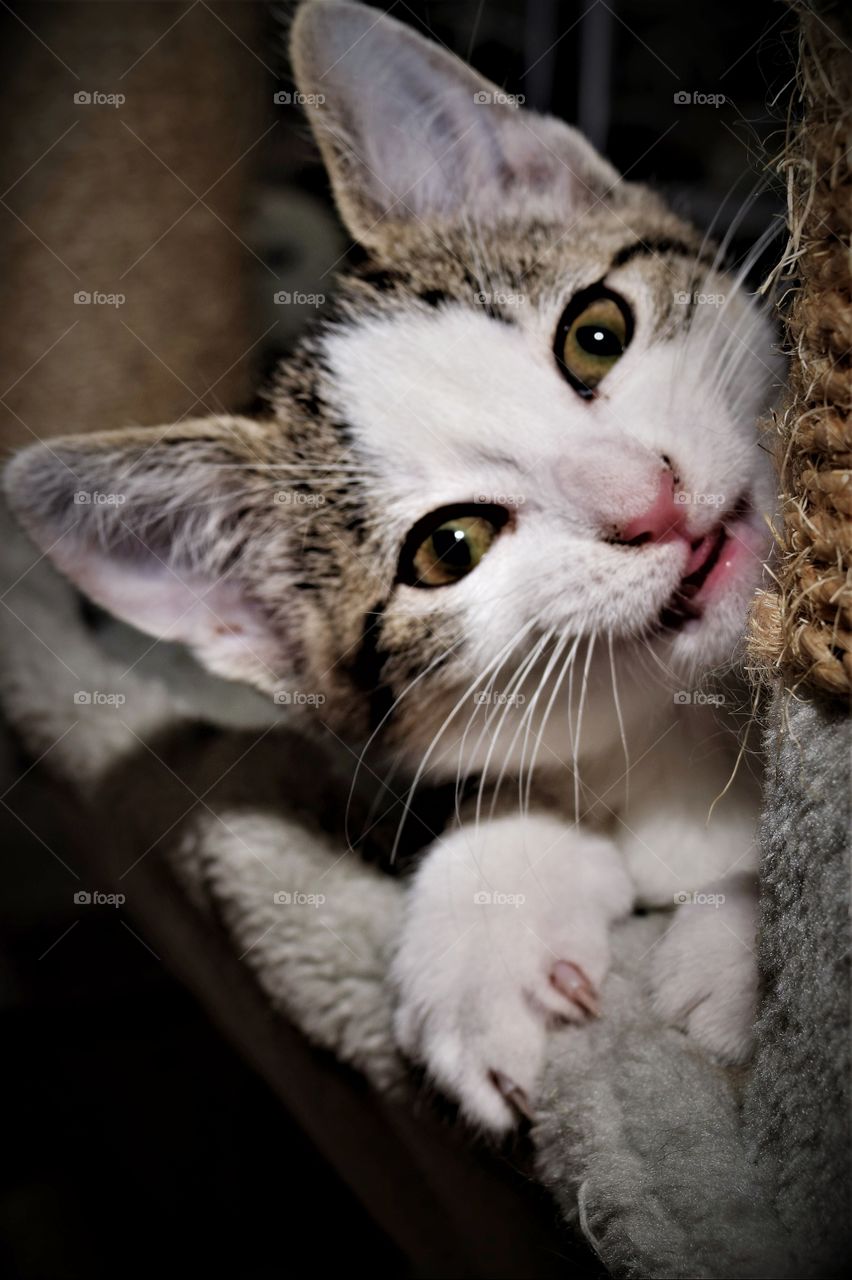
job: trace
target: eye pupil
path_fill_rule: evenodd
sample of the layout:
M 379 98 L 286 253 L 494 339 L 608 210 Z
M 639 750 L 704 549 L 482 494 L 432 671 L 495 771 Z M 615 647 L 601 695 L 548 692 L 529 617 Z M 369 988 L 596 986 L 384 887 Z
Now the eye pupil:
M 617 335 L 610 329 L 606 329 L 595 326 L 585 325 L 577 328 L 576 337 L 579 347 L 591 354 L 611 358 L 621 355 L 623 350 L 622 344 Z
M 554 351 L 559 369 L 582 398 L 589 398 L 613 366 L 623 355 L 631 340 L 633 329 L 633 317 L 626 303 L 616 294 L 601 285 L 595 285 L 577 294 L 567 306 L 559 322 L 554 341 Z
M 440 528 L 432 536 L 432 543 L 435 554 L 435 558 L 443 563 L 449 568 L 463 571 L 471 565 L 472 557 L 466 531 L 460 528 Z
M 398 574 L 399 580 L 412 586 L 423 587 L 447 586 L 463 579 L 478 566 L 499 533 L 509 520 L 509 512 L 503 507 L 480 504 L 464 504 L 451 508 L 442 508 L 419 521 L 409 533 L 401 552 Z

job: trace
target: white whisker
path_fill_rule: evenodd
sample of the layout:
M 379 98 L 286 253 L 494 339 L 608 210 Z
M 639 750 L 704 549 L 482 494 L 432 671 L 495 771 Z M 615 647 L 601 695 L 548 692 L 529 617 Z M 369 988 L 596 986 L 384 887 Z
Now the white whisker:
M 596 633 L 592 633 L 588 642 L 586 660 L 584 666 L 577 718 L 576 735 L 572 745 L 574 778 L 575 822 L 579 821 L 580 809 L 579 798 L 580 788 L 579 759 L 582 722 L 588 686 L 590 667 L 596 639 Z

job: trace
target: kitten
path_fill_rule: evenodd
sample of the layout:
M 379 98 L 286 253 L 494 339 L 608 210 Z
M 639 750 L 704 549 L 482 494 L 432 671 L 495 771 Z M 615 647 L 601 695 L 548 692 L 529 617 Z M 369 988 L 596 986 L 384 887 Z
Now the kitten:
M 678 907 L 650 962 L 659 1012 L 730 1062 L 748 1055 L 755 984 L 753 952 L 755 785 L 740 773 L 707 817 L 729 780 L 738 743 L 698 684 L 703 672 L 732 664 L 768 546 L 762 513 L 772 508 L 773 477 L 754 428 L 776 377 L 769 326 L 699 235 L 648 190 L 626 182 L 569 126 L 519 108 L 462 62 L 402 25 L 357 3 L 304 3 L 293 24 L 292 60 L 344 223 L 363 251 L 361 264 L 341 274 L 330 310 L 278 375 L 262 417 L 226 416 L 59 440 L 23 451 L 7 469 L 8 499 L 37 544 L 91 599 L 150 634 L 185 642 L 212 671 L 291 699 L 294 714 L 380 760 L 395 795 L 423 786 L 456 786 L 456 815 L 425 852 L 411 881 L 395 964 L 399 1042 L 476 1124 L 500 1133 L 532 1106 L 549 1024 L 584 1021 L 598 1012 L 612 924 L 638 904 Z

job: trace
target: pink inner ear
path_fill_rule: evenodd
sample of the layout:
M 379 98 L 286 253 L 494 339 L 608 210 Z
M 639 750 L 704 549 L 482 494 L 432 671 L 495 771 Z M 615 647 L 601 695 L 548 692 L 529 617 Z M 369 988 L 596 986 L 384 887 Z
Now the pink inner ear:
M 277 644 L 259 607 L 245 596 L 240 584 L 224 578 L 210 580 L 199 575 L 174 570 L 151 559 L 138 563 L 113 559 L 97 551 L 57 547 L 53 555 L 60 567 L 88 596 L 117 617 L 158 638 L 187 644 L 198 652 L 208 665 L 221 674 L 273 684 L 287 674 L 273 669 L 281 664 L 281 645 Z

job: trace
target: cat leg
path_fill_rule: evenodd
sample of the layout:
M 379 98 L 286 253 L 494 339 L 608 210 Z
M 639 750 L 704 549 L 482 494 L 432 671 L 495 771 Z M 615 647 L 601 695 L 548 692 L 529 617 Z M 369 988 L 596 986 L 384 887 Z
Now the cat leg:
M 425 1066 L 432 1080 L 458 1103 L 467 1120 L 496 1133 L 510 1129 L 534 1104 L 548 1026 L 562 1022 L 582 1023 L 598 1013 L 598 992 L 609 963 L 609 929 L 612 922 L 630 911 L 634 890 L 612 841 L 544 815 L 506 817 L 454 830 L 430 847 L 410 886 L 403 929 L 392 970 L 399 997 L 395 1027 L 400 1046 L 409 1057 Z

